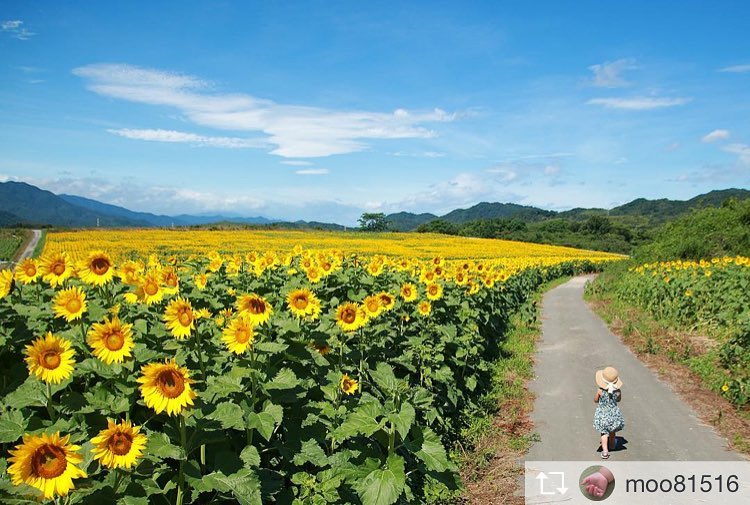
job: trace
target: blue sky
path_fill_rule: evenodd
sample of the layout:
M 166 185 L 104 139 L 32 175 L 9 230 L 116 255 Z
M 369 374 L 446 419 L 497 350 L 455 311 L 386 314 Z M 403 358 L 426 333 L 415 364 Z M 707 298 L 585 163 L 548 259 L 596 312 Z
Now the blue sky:
M 182 2 L 132 2 L 111 3 L 3 1 L 0 18 L 0 180 L 23 180 L 58 193 L 72 193 L 143 211 L 173 214 L 207 212 L 354 223 L 362 211 L 445 212 L 484 201 L 513 202 L 557 210 L 575 207 L 611 207 L 639 197 L 686 199 L 715 188 L 750 187 L 750 38 L 747 34 L 748 2 L 350 2 Z

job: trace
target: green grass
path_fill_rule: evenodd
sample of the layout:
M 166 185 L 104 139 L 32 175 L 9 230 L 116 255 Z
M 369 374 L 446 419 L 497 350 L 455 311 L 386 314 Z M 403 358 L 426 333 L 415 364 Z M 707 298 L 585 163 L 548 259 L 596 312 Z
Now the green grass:
M 13 228 L 8 229 L 0 229 L 0 261 L 11 261 L 15 255 L 20 246 L 26 241 L 28 232 L 27 230 Z
M 41 254 L 44 248 L 46 240 L 47 232 L 48 231 L 43 229 L 42 231 L 41 229 L 41 236 L 32 254 L 33 259 L 34 258 L 38 258 Z

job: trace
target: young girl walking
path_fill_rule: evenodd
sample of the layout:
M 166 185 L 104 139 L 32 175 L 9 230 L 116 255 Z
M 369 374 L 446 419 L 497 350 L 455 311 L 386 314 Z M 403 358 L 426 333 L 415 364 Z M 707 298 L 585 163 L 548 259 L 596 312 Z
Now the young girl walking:
M 594 415 L 593 426 L 601 435 L 601 459 L 609 459 L 609 450 L 615 450 L 616 432 L 624 429 L 624 418 L 617 404 L 621 399 L 621 388 L 623 383 L 619 376 L 618 371 L 613 367 L 607 367 L 596 372 L 595 379 L 598 388 L 594 401 L 597 405 Z

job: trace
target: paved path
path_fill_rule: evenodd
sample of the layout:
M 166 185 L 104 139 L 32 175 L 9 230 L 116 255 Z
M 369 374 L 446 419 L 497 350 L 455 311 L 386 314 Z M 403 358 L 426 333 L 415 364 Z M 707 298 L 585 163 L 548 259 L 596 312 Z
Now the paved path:
M 9 265 L 13 266 L 13 263 L 17 263 L 28 257 L 31 257 L 33 253 L 36 246 L 41 238 L 41 230 L 32 230 L 32 237 L 30 241 L 19 256 L 16 258 L 15 262 L 4 262 L 0 261 L 0 267 L 4 267 Z
M 537 350 L 536 379 L 529 385 L 537 397 L 532 417 L 541 440 L 533 445 L 527 460 L 598 460 L 599 435 L 592 427 L 596 386 L 594 380 L 595 370 L 611 365 L 617 368 L 624 383 L 621 407 L 626 423 L 625 430 L 617 434 L 627 440 L 626 449 L 612 452 L 610 460 L 738 460 L 742 457 L 725 449 L 726 443 L 709 427 L 703 424 L 667 385 L 658 380 L 608 329 L 602 320 L 589 309 L 582 297 L 585 282 L 593 277 L 585 276 L 576 278 L 544 295 L 542 313 L 542 337 Z
M 15 261 L 19 262 L 28 257 L 31 257 L 38 243 L 41 238 L 41 230 L 36 230 L 32 230 L 33 235 L 32 238 L 24 250 L 21 254 Z

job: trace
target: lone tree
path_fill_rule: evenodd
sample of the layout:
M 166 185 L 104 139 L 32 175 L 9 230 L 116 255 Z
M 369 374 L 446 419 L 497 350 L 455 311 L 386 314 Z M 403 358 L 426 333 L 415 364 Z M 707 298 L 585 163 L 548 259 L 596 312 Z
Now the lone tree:
M 371 231 L 375 232 L 382 231 L 387 231 L 388 227 L 385 214 L 383 213 L 363 213 L 359 219 L 360 227 L 363 231 Z

